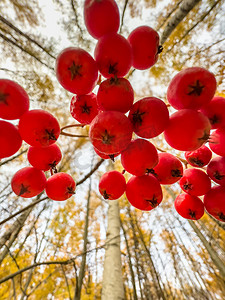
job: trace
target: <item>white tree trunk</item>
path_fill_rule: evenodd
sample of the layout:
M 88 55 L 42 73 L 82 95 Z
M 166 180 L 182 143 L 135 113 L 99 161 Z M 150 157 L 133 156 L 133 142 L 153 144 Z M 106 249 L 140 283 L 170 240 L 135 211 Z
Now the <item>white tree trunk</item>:
M 177 26 L 186 16 L 194 7 L 194 6 L 198 4 L 200 0 L 186 0 L 182 1 L 178 9 L 174 15 L 174 16 L 171 17 L 166 26 L 163 32 L 160 40 L 162 45 L 164 43 L 169 36 L 170 36 L 172 32 Z
M 125 299 L 122 272 L 121 254 L 120 247 L 120 226 L 119 209 L 118 200 L 113 200 L 109 201 L 108 216 L 108 223 L 106 243 L 105 250 L 105 255 L 103 276 L 102 293 L 102 300 L 121 300 Z

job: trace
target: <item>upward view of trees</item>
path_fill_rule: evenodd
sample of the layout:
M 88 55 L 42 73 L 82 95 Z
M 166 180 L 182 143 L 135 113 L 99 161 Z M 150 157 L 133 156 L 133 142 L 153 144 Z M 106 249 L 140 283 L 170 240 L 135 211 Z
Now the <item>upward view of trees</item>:
M 58 167 L 58 171 L 65 171 L 73 177 L 77 184 L 76 194 L 66 201 L 58 202 L 49 199 L 44 192 L 30 200 L 16 196 L 11 189 L 10 182 L 13 174 L 23 166 L 29 166 L 26 155 L 28 146 L 25 142 L 21 148 L 14 156 L 0 160 L 0 299 L 18 299 L 22 300 L 43 299 L 91 299 L 115 300 L 124 299 L 145 300 L 224 299 L 225 291 L 225 223 L 218 221 L 206 213 L 199 221 L 186 220 L 179 216 L 173 206 L 174 199 L 181 191 L 178 184 L 163 186 L 163 201 L 157 208 L 149 212 L 143 212 L 131 206 L 124 195 L 119 200 L 109 201 L 102 198 L 98 190 L 99 177 L 108 170 L 122 171 L 122 166 L 118 157 L 114 161 L 100 159 L 95 153 L 89 139 L 84 137 L 88 134 L 88 126 L 84 128 L 68 129 L 68 133 L 83 135 L 79 138 L 61 135 L 57 142 L 63 153 L 63 158 Z M 0 0 L 0 78 L 8 78 L 17 82 L 26 90 L 30 98 L 30 108 L 42 108 L 52 113 L 59 121 L 61 128 L 76 122 L 70 115 L 69 106 L 72 95 L 60 86 L 55 75 L 55 59 L 61 50 L 70 46 L 80 47 L 92 54 L 96 42 L 87 32 L 84 25 L 83 14 L 84 0 Z M 157 0 L 117 0 L 121 17 L 120 33 L 126 37 L 138 25 L 148 25 L 158 31 L 163 49 L 156 64 L 147 71 L 131 70 L 128 76 L 135 91 L 135 101 L 145 96 L 158 97 L 166 102 L 166 91 L 171 78 L 182 69 L 193 66 L 203 67 L 214 73 L 217 81 L 217 95 L 225 97 L 225 0 L 173 0 L 169 1 Z M 158 147 L 184 159 L 183 153 L 173 150 L 165 141 L 161 135 L 150 140 Z

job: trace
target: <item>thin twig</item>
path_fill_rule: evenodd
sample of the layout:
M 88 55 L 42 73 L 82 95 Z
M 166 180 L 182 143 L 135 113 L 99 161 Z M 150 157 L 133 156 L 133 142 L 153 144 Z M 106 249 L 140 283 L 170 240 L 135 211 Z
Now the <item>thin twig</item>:
M 46 198 L 39 199 L 33 202 L 27 206 L 15 213 L 7 218 L 0 222 L 0 226 L 1 225 L 13 218 L 19 214 L 20 214 L 25 211 L 39 203 L 47 199 L 48 199 L 48 197 L 44 197 Z
M 63 261 L 56 261 L 42 262 L 38 262 L 32 265 L 26 267 L 17 271 L 17 272 L 11 274 L 5 277 L 0 280 L 0 284 L 9 280 L 13 278 L 18 275 L 22 274 L 24 272 L 36 267 L 43 265 L 58 265 L 56 264 L 63 265 L 67 265 L 72 263 L 79 257 L 85 254 L 83 252 L 77 255 L 73 258 Z M 101 249 L 103 248 L 109 243 L 113 240 L 119 238 L 117 237 L 121 235 L 117 235 L 106 242 L 100 246 L 86 251 L 86 253 L 91 253 L 92 251 L 96 251 L 96 249 Z
M 128 2 L 128 0 L 125 0 L 125 1 L 122 14 L 121 19 L 120 31 L 119 32 L 121 35 L 123 23 L 124 21 L 124 17 L 126 9 Z
M 87 125 L 85 124 L 70 124 L 72 125 L 67 125 L 61 128 L 61 130 L 60 134 L 65 136 L 74 137 L 81 137 L 86 138 L 90 137 L 86 135 L 77 135 L 69 133 L 64 132 L 65 129 L 75 127 L 79 127 L 83 128 L 83 127 Z

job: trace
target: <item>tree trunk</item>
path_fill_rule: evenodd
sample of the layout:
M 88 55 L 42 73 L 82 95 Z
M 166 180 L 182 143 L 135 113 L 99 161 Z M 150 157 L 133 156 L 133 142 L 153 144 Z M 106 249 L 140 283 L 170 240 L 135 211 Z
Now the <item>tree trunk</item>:
M 103 276 L 102 291 L 102 300 L 123 300 L 125 299 L 123 283 L 122 270 L 121 256 L 120 245 L 120 225 L 119 208 L 118 201 L 114 200 L 115 201 L 109 201 L 108 216 L 108 225 L 106 237 L 105 255 Z
M 161 44 L 165 43 L 166 39 L 170 36 L 172 32 L 178 25 L 186 16 L 194 7 L 200 0 L 185 0 L 183 1 L 182 1 L 180 6 L 177 11 L 174 15 L 168 22 L 162 34 L 161 39 Z
M 0 239 L 0 250 L 5 244 L 5 247 L 1 254 L 0 255 L 0 265 L 1 263 L 7 254 L 11 246 L 16 239 L 25 222 L 29 215 L 33 207 L 31 207 L 22 214 L 9 228 Z M 6 242 L 8 241 L 8 243 L 6 246 Z
M 200 239 L 202 243 L 203 243 L 211 258 L 214 263 L 218 269 L 223 280 L 225 281 L 225 266 L 221 259 L 219 257 L 216 252 L 211 246 L 205 238 L 201 232 L 196 225 L 194 221 L 190 220 L 189 219 L 189 223 L 197 235 Z
M 135 280 L 135 276 L 134 273 L 131 259 L 131 255 L 129 246 L 127 238 L 125 229 L 122 223 L 122 220 L 121 222 L 121 227 L 123 231 L 124 238 L 126 243 L 127 252 L 128 256 L 129 269 L 130 269 L 132 285 L 133 287 L 133 300 L 138 300 L 137 296 Z
M 81 264 L 78 277 L 76 284 L 75 292 L 74 296 L 74 300 L 80 300 L 83 280 L 85 273 L 86 258 L 87 252 L 88 233 L 89 217 L 90 204 L 91 192 L 91 178 L 90 181 L 89 190 L 88 194 L 86 212 L 85 225 L 83 237 L 83 252 Z
M 143 234 L 140 227 L 139 226 L 136 219 L 136 221 L 135 224 L 137 228 L 139 235 L 144 251 L 145 251 L 150 263 L 150 265 L 152 272 L 152 277 L 154 281 L 154 285 L 156 289 L 158 299 L 161 299 L 166 300 L 164 295 L 163 290 L 161 286 L 160 279 L 157 272 L 154 264 L 149 250 L 145 243 Z

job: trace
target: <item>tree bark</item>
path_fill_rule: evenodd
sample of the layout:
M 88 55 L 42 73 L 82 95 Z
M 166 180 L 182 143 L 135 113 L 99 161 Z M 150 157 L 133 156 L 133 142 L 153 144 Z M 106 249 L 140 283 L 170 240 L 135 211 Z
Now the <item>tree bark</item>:
M 201 232 L 196 225 L 194 221 L 188 219 L 189 223 L 199 238 L 204 245 L 210 256 L 212 260 L 218 269 L 221 276 L 225 283 L 225 266 L 221 259 L 219 257 L 216 252 L 210 245 Z
M 115 201 L 109 201 L 108 216 L 108 223 L 106 243 L 105 252 L 104 269 L 103 273 L 102 294 L 102 300 L 124 300 L 125 298 L 123 283 L 122 270 L 121 256 L 120 245 L 120 227 L 119 208 L 118 201 L 114 200 Z
M 16 239 L 25 222 L 31 211 L 33 207 L 31 207 L 22 214 L 9 228 L 0 239 L 0 250 L 5 244 L 5 247 L 1 254 L 0 255 L 0 265 L 8 252 L 8 250 Z M 7 247 L 6 244 L 7 240 L 8 242 Z
M 180 6 L 177 11 L 174 15 L 168 22 L 161 36 L 161 44 L 164 44 L 167 39 L 171 34 L 172 32 L 178 25 L 186 16 L 194 7 L 196 5 L 197 5 L 200 0 L 186 0 L 182 1 Z
M 136 220 L 135 224 L 137 228 L 139 235 L 143 248 L 146 253 L 149 260 L 152 272 L 152 276 L 154 281 L 157 294 L 159 300 L 160 299 L 166 300 L 163 290 L 161 286 L 160 279 L 156 270 L 149 250 L 145 243 L 143 234 Z
M 129 246 L 127 238 L 125 229 L 122 223 L 122 220 L 121 222 L 121 228 L 122 228 L 125 241 L 128 255 L 128 260 L 129 266 L 131 277 L 133 289 L 133 300 L 138 300 L 137 296 L 135 280 L 135 276 L 134 273 L 131 259 L 131 255 Z
M 83 280 L 85 274 L 85 270 L 87 251 L 88 234 L 89 216 L 90 207 L 91 189 L 91 178 L 89 188 L 87 202 L 86 210 L 85 225 L 83 237 L 83 252 L 81 264 L 79 272 L 78 279 L 76 283 L 75 293 L 74 296 L 74 300 L 80 300 Z

